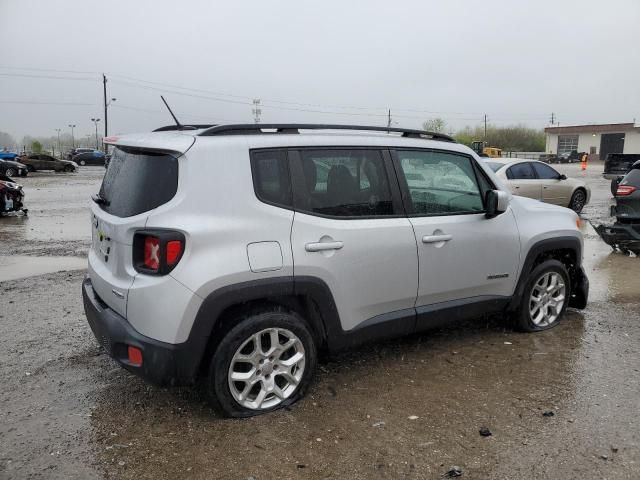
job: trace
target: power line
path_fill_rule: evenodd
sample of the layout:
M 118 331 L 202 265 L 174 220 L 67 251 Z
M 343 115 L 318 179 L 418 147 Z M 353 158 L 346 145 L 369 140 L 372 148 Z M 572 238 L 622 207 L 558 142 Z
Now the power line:
M 12 77 L 29 78 L 41 78 L 63 80 L 90 81 L 96 81 L 96 79 L 87 77 L 78 77 L 64 76 L 42 75 L 27 74 L 13 73 L 4 73 L 0 72 L 0 76 Z

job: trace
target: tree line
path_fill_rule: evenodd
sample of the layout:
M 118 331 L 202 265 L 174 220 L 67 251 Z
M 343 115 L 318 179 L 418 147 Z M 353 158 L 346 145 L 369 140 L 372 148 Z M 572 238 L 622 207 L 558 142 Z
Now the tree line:
M 453 137 L 460 143 L 470 146 L 475 141 L 485 141 L 487 146 L 496 147 L 506 151 L 523 152 L 545 152 L 545 134 L 543 130 L 528 127 L 524 125 L 516 125 L 501 127 L 488 125 L 485 139 L 485 131 L 483 126 L 477 126 L 475 127 L 467 126 L 453 133 Z M 446 133 L 449 129 L 445 121 L 440 118 L 434 118 L 422 123 L 425 130 L 441 133 Z

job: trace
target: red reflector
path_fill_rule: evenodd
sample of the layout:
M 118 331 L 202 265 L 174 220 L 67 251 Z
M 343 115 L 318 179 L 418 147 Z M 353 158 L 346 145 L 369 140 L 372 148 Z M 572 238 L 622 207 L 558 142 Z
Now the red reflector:
M 171 266 L 175 264 L 178 260 L 182 252 L 182 245 L 181 241 L 177 240 L 173 240 L 166 243 L 166 259 L 167 265 Z
M 142 352 L 139 348 L 131 346 L 128 346 L 128 359 L 131 364 L 135 366 L 141 366 L 143 362 L 143 357 Z
M 145 238 L 144 247 L 144 266 L 155 271 L 159 269 L 160 248 L 159 239 L 155 237 L 149 236 Z
M 617 189 L 616 196 L 626 196 L 631 194 L 636 191 L 636 187 L 627 185 L 619 185 Z

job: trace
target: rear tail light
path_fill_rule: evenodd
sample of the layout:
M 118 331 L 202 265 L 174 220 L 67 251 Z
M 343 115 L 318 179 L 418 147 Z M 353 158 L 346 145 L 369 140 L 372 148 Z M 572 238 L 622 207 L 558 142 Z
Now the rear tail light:
M 134 366 L 138 367 L 142 365 L 143 361 L 143 356 L 142 352 L 139 348 L 129 345 L 127 349 L 128 361 Z
M 616 196 L 626 196 L 631 194 L 636 191 L 636 187 L 628 185 L 619 185 L 617 189 Z
M 146 230 L 136 232 L 134 236 L 133 247 L 133 265 L 137 272 L 153 275 L 166 275 L 178 264 L 184 252 L 185 242 L 185 238 L 183 234 L 179 232 L 168 230 Z

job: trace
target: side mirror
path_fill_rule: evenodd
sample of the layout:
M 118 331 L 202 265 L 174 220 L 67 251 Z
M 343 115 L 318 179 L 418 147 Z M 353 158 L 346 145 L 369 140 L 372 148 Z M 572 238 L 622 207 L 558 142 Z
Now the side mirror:
M 509 203 L 509 195 L 505 192 L 498 190 L 489 190 L 486 194 L 485 200 L 486 208 L 486 218 L 492 218 L 497 216 L 503 213 L 508 209 Z
M 560 174 L 558 178 L 560 180 L 566 180 L 567 178 L 567 176 L 563 174 Z

